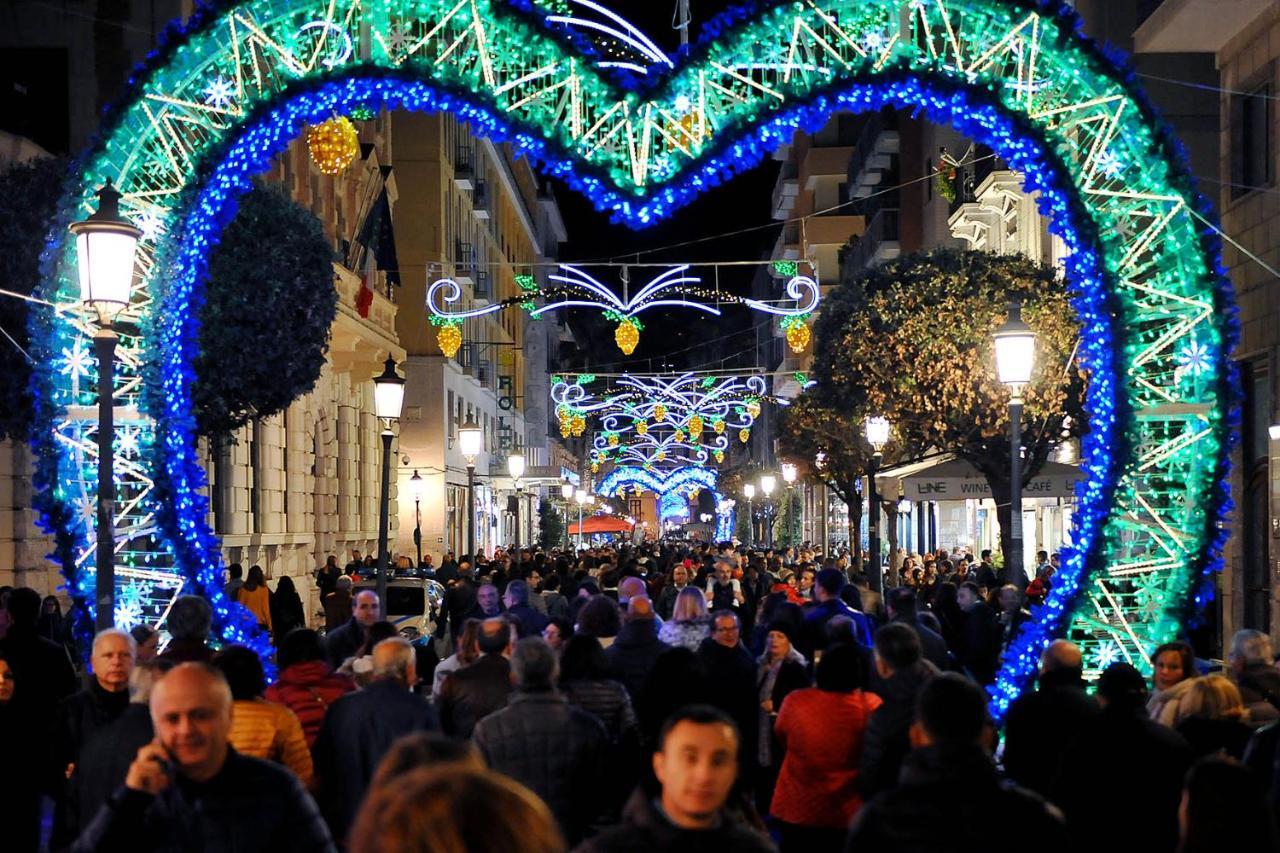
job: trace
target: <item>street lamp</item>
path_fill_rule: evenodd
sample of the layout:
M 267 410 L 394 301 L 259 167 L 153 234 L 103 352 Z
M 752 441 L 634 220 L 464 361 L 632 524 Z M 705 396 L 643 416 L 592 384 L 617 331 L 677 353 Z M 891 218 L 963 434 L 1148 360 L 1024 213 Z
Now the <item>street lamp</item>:
M 568 547 L 571 543 L 568 533 L 568 521 L 569 503 L 573 500 L 575 492 L 575 487 L 567 478 L 561 485 L 561 495 L 563 503 L 562 512 L 564 523 L 564 545 Z
M 743 485 L 743 494 L 747 501 L 747 510 L 749 521 L 749 532 L 747 546 L 749 549 L 753 544 L 755 532 L 754 529 L 754 517 L 752 503 L 755 493 L 755 485 L 748 483 Z
M 994 334 L 995 355 L 998 379 L 1010 389 L 1009 411 L 1010 429 L 1010 524 L 1007 560 L 1010 566 L 1010 576 L 1023 570 L 1021 454 L 1021 421 L 1023 405 L 1022 391 L 1030 381 L 1035 359 L 1035 333 L 1021 318 L 1021 303 L 1015 300 L 1010 303 L 1007 320 Z
M 467 558 L 475 567 L 475 466 L 476 458 L 483 450 L 484 438 L 482 428 L 470 416 L 460 429 L 458 434 L 460 451 L 466 460 L 467 474 Z
M 585 490 L 580 488 L 575 491 L 575 499 L 578 506 L 578 517 L 579 527 L 577 548 L 580 552 L 582 545 L 583 506 L 587 503 L 588 496 Z
M 776 486 L 777 481 L 775 476 L 770 474 L 763 474 L 760 479 L 760 489 L 764 496 L 766 502 L 765 515 L 765 541 L 766 547 L 772 547 L 772 530 L 773 526 L 772 521 L 772 515 L 769 510 L 768 502 Z
M 514 481 L 517 500 L 515 518 L 515 539 L 514 543 L 515 549 L 515 567 L 518 573 L 520 565 L 520 501 L 522 494 L 522 485 L 520 481 L 526 469 L 526 460 L 522 453 L 514 453 L 509 455 L 507 461 L 509 474 Z
M 137 242 L 142 232 L 120 216 L 118 204 L 121 196 L 109 180 L 98 192 L 98 208 L 86 220 L 75 222 L 68 227 L 75 237 L 81 303 L 96 310 L 99 327 L 94 337 L 98 366 L 98 472 L 95 606 L 97 631 L 113 627 L 115 582 L 114 561 L 114 379 L 113 366 L 117 335 L 113 327 L 115 316 L 128 305 L 135 264 Z
M 410 490 L 414 498 L 415 512 L 415 522 L 414 539 L 417 555 L 417 562 L 416 567 L 420 569 L 422 564 L 421 524 L 420 501 L 425 488 L 425 481 L 415 469 L 409 480 Z
M 868 488 L 869 520 L 868 525 L 871 569 L 869 573 L 870 589 L 879 594 L 882 590 L 882 574 L 880 552 L 879 521 L 880 512 L 878 492 L 875 479 L 882 459 L 882 452 L 890 437 L 890 424 L 887 418 L 876 416 L 867 419 L 864 426 L 866 438 L 871 445 L 874 451 L 868 467 Z
M 381 608 L 385 607 L 388 563 L 389 491 L 391 447 L 393 438 L 392 423 L 400 418 L 405 390 L 405 379 L 397 373 L 395 359 L 389 356 L 385 362 L 383 373 L 373 379 L 375 416 L 383 421 L 382 440 L 382 488 L 380 500 L 378 541 L 377 592 Z

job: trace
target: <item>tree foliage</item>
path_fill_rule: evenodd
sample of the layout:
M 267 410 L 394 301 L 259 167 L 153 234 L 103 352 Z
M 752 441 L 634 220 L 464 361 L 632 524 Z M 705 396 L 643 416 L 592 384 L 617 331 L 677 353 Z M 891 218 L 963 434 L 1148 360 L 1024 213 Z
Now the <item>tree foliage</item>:
M 1000 510 L 1002 530 L 1008 530 L 1010 459 L 1008 436 L 1008 391 L 995 374 L 993 334 L 1005 320 L 1011 298 L 1023 302 L 1023 317 L 1036 333 L 1036 365 L 1031 384 L 1024 390 L 1023 482 L 1036 475 L 1065 435 L 1078 436 L 1085 429 L 1084 396 L 1087 378 L 1074 357 L 1080 329 L 1071 306 L 1068 287 L 1056 271 L 1022 256 L 946 249 L 910 255 L 861 272 L 832 290 L 815 326 L 814 389 L 789 409 L 782 436 L 797 451 L 826 450 L 833 470 L 826 476 L 844 499 L 841 481 L 850 470 L 865 470 L 866 447 L 856 426 L 867 416 L 883 415 L 891 421 L 899 448 L 885 454 L 886 465 L 906 450 L 908 457 L 928 448 L 951 452 L 971 463 L 988 480 Z M 840 426 L 853 435 L 840 440 Z
M 563 543 L 565 530 L 561 514 L 552 500 L 542 499 L 539 504 L 539 544 L 545 551 L 560 547 Z
M 192 400 L 199 433 L 208 436 L 224 436 L 253 420 L 283 411 L 291 402 L 312 389 L 323 367 L 337 304 L 333 267 L 334 253 L 316 216 L 273 187 L 255 187 L 243 198 L 236 217 L 224 231 L 221 241 L 211 252 L 205 302 L 201 310 L 201 326 Z
M 0 287 L 17 294 L 31 295 L 40 282 L 40 255 L 44 248 L 50 222 L 54 216 L 67 169 L 67 161 L 62 158 L 43 158 L 11 167 L 0 174 L 0 242 L 5 248 L 0 255 Z M 26 440 L 30 432 L 32 409 L 29 389 L 30 365 L 23 351 L 27 349 L 28 303 L 17 297 L 0 295 L 0 439 Z

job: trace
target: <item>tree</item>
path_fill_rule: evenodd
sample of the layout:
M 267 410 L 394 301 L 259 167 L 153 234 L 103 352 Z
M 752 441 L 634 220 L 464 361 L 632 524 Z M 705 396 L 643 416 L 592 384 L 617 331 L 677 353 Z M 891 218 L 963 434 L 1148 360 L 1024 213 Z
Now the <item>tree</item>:
M 61 158 L 43 158 L 12 167 L 0 174 L 0 242 L 6 249 L 0 256 L 0 287 L 15 294 L 28 295 L 34 293 L 40 281 L 40 259 L 67 170 L 67 161 Z M 0 295 L 0 373 L 0 439 L 26 440 L 30 433 L 32 409 L 28 385 L 31 371 L 28 359 L 27 302 L 17 296 Z
M 323 366 L 337 303 L 333 266 L 334 254 L 318 218 L 276 188 L 256 187 L 245 194 L 235 219 L 227 226 L 218 245 L 210 252 L 205 301 L 200 313 L 201 326 L 192 397 L 198 433 L 222 438 L 253 420 L 280 412 L 313 388 Z
M 539 504 L 539 543 L 541 548 L 548 551 L 558 547 L 563 543 L 564 533 L 564 526 L 561 515 L 552 500 L 542 499 Z
M 896 433 L 918 447 L 934 447 L 970 462 L 987 479 L 996 502 L 1003 539 L 1009 529 L 1010 468 L 1008 408 L 1009 392 L 995 375 L 992 336 L 1006 318 L 1010 299 L 1021 300 L 1024 318 L 1036 333 L 1036 367 L 1031 384 L 1024 390 L 1023 483 L 1035 476 L 1064 437 L 1081 435 L 1086 427 L 1084 397 L 1087 378 L 1074 356 L 1081 331 L 1071 306 L 1068 286 L 1055 270 L 1022 256 L 947 249 L 909 255 L 860 272 L 833 290 L 815 326 L 815 360 L 813 371 L 827 418 L 842 415 L 847 426 L 851 414 L 881 414 L 893 423 Z M 838 425 L 823 421 L 812 425 L 829 433 Z
M 794 547 L 799 545 L 803 537 L 801 525 L 801 502 L 794 488 L 784 488 L 780 494 L 777 503 L 777 513 L 774 523 L 774 542 L 780 547 Z

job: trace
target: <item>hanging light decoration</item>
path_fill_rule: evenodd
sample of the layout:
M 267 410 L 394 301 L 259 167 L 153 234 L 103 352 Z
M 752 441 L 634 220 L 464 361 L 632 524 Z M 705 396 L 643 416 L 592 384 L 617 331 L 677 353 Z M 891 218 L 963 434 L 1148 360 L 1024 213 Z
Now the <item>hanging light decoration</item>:
M 637 420 L 635 423 L 635 429 L 637 434 L 641 436 L 647 435 L 648 431 L 648 425 L 646 420 Z
M 714 432 L 718 435 L 722 435 L 725 431 L 726 427 L 726 422 L 722 419 L 716 419 L 713 423 Z
M 340 174 L 358 157 L 360 149 L 358 135 L 354 126 L 350 120 L 342 116 L 338 116 L 318 125 L 312 126 L 307 132 L 307 142 L 310 156 L 322 173 L 332 176 Z
M 653 412 L 655 420 L 658 423 L 665 421 L 667 414 L 667 409 L 664 403 L 659 403 L 655 405 Z
M 812 336 L 809 325 L 805 321 L 805 316 L 786 318 L 782 324 L 785 330 L 787 343 L 793 353 L 799 354 L 804 352 L 810 344 Z
M 740 441 L 745 444 L 749 441 L 750 435 L 750 428 L 744 428 L 739 431 L 738 437 Z
M 608 445 L 611 447 L 617 447 L 619 443 L 619 437 L 617 433 L 609 433 L 607 439 Z
M 571 422 L 571 434 L 575 437 L 580 437 L 585 432 L 586 424 L 585 418 L 581 415 L 573 415 Z
M 704 422 L 701 416 L 696 413 L 690 417 L 687 425 L 690 438 L 696 442 L 700 440 L 704 427 Z
M 615 331 L 615 341 L 620 350 L 626 355 L 631 355 L 639 343 L 639 324 L 634 318 L 628 318 L 619 323 Z
M 673 437 L 675 442 L 680 443 L 684 443 L 686 437 L 685 433 L 683 429 L 677 429 Z
M 446 324 L 439 327 L 436 336 L 437 343 L 446 358 L 454 358 L 464 340 L 458 325 Z

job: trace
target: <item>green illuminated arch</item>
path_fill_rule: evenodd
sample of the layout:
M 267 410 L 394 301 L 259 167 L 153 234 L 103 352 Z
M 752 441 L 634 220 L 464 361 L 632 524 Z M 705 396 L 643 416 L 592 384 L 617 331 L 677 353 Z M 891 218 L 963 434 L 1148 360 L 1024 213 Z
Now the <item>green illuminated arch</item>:
M 508 139 L 618 219 L 637 226 L 659 219 L 835 110 L 907 104 L 990 144 L 1040 192 L 1046 211 L 1074 254 L 1068 265 L 1085 334 L 1080 356 L 1092 374 L 1077 543 L 1048 601 L 1008 654 L 993 698 L 998 713 L 1023 686 L 1046 640 L 1068 633 L 1082 642 L 1090 669 L 1121 659 L 1146 667 L 1149 649 L 1176 634 L 1217 561 L 1233 383 L 1227 356 L 1235 335 L 1230 295 L 1217 267 L 1215 244 L 1199 230 L 1207 221 L 1182 164 L 1132 82 L 1073 30 L 1075 20 L 1059 4 L 988 0 L 821 0 L 758 4 L 708 26 L 714 37 L 637 88 L 626 88 L 562 32 L 549 30 L 538 7 L 488 0 L 244 0 L 217 5 L 179 32 L 139 75 L 84 162 L 53 234 L 44 296 L 59 308 L 32 319 L 37 362 L 39 486 L 73 593 L 82 601 L 92 587 L 93 405 L 97 402 L 84 355 L 89 318 L 79 310 L 65 225 L 89 211 L 92 191 L 109 177 L 124 192 L 123 209 L 144 228 L 141 273 L 126 317 L 139 325 L 120 348 L 116 405 L 124 408 L 118 537 L 129 586 L 180 581 L 210 596 L 226 638 L 261 644 L 248 617 L 221 598 L 216 539 L 207 528 L 189 416 L 190 363 L 205 255 L 250 175 L 308 124 L 357 109 L 450 110 L 491 136 Z

